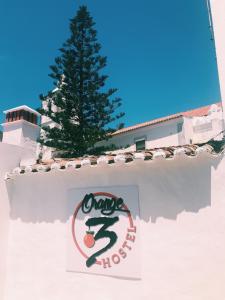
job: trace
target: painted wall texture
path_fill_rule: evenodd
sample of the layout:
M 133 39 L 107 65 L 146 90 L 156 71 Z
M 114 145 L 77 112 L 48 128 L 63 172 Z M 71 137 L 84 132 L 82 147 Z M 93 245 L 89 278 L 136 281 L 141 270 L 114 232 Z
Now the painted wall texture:
M 166 300 L 170 299 L 185 300 L 225 300 L 225 287 L 224 283 L 225 273 L 225 220 L 224 216 L 225 208 L 225 187 L 224 183 L 225 173 L 225 159 L 223 154 L 216 157 L 203 152 L 196 158 L 181 156 L 171 160 L 159 159 L 150 162 L 144 161 L 137 161 L 129 164 L 117 163 L 112 166 L 108 165 L 95 167 L 85 166 L 80 169 L 21 175 L 6 182 L 8 191 L 10 195 L 10 230 L 7 265 L 7 273 L 6 288 L 4 300 L 23 300 L 27 299 L 40 300 L 56 300 L 80 298 L 85 300 L 94 299 L 104 300 L 143 299 Z M 140 213 L 140 248 L 141 280 L 135 280 L 70 272 L 66 272 L 67 240 L 68 231 L 67 194 L 68 189 L 75 188 L 114 186 L 125 185 L 137 185 L 139 189 Z
M 101 145 L 106 145 L 108 146 L 112 144 L 116 145 L 116 146 L 125 148 L 125 151 L 136 151 L 136 146 L 135 142 L 141 139 L 145 139 L 145 143 L 146 149 L 150 149 L 155 148 L 190 144 L 197 143 L 204 143 L 215 137 L 221 138 L 220 134 L 224 129 L 224 124 L 222 120 L 223 116 L 221 107 L 216 105 L 212 105 L 212 111 L 209 111 L 208 116 L 198 117 L 185 117 L 185 116 L 157 124 L 140 128 L 120 134 L 114 136 L 106 142 L 98 143 Z M 121 152 L 121 148 L 120 150 L 116 152 Z
M 3 300 L 3 295 L 5 282 L 6 272 L 6 255 L 8 234 L 9 216 L 9 196 L 7 192 L 5 183 L 4 178 L 5 173 L 16 166 L 19 166 L 20 160 L 23 155 L 24 149 L 19 147 L 6 144 L 0 143 L 0 189 L 1 193 L 0 200 L 0 300 Z
M 179 145 L 178 123 L 182 125 L 183 120 L 181 118 L 174 120 L 151 126 L 140 128 L 136 130 L 133 130 L 129 132 L 117 135 L 106 141 L 99 143 L 100 145 L 104 145 L 108 146 L 114 144 L 118 147 L 122 147 L 127 149 L 129 151 L 136 151 L 135 141 L 144 138 L 146 141 L 146 148 L 149 149 L 156 147 L 164 147 L 172 145 Z
M 223 0 L 210 0 L 211 8 L 212 15 L 213 27 L 215 38 L 216 52 L 218 68 L 220 84 L 221 94 L 223 104 L 223 108 L 225 104 L 225 1 Z
M 23 145 L 28 141 L 35 142 L 35 146 L 36 146 L 36 142 L 39 137 L 40 133 L 40 127 L 36 125 L 26 121 L 27 120 L 19 120 L 17 121 L 5 123 L 3 125 L 4 130 L 3 137 L 3 143 L 5 143 L 17 145 Z

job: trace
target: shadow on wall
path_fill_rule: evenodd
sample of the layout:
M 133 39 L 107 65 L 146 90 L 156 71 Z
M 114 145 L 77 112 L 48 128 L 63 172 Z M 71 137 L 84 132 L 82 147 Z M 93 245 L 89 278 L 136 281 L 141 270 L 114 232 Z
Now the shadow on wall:
M 8 191 L 13 189 L 11 200 L 11 218 L 16 219 L 20 218 L 23 222 L 30 222 L 34 223 L 43 222 L 53 222 L 57 220 L 65 223 L 73 212 L 68 212 L 67 207 L 67 190 L 72 188 L 95 187 L 101 187 L 102 191 L 104 186 L 129 185 L 139 185 L 140 217 L 146 222 L 156 222 L 159 217 L 175 220 L 181 212 L 187 212 L 197 213 L 202 209 L 211 205 L 211 172 L 212 166 L 218 165 L 222 157 L 214 158 L 203 155 L 202 156 L 193 158 L 187 157 L 170 160 L 159 160 L 148 162 L 134 162 L 126 165 L 110 166 L 83 167 L 79 170 L 56 171 L 52 171 L 48 173 L 39 173 L 19 176 L 14 179 L 7 182 Z
M 171 161 L 163 165 L 165 166 L 158 171 L 156 165 L 149 176 L 145 176 L 143 181 L 144 183 L 140 192 L 140 196 L 143 202 L 141 213 L 142 218 L 147 222 L 149 218 L 154 223 L 161 217 L 173 220 L 175 220 L 181 212 L 187 212 L 198 213 L 200 209 L 202 209 L 211 205 L 211 166 L 209 162 L 201 159 L 189 158 L 189 160 L 178 162 L 180 163 L 175 164 Z

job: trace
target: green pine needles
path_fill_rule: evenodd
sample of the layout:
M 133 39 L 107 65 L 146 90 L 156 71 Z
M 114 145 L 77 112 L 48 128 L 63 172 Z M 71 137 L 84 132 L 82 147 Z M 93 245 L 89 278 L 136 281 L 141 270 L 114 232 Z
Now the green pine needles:
M 95 23 L 89 13 L 86 6 L 81 6 L 76 15 L 71 21 L 70 26 L 71 35 L 60 50 L 60 56 L 55 59 L 55 64 L 50 67 L 52 72 L 49 76 L 54 79 L 55 90 L 51 91 L 45 96 L 41 95 L 40 98 L 44 103 L 43 108 L 38 110 L 41 114 L 50 118 L 54 123 L 55 127 L 42 126 L 43 132 L 39 140 L 41 144 L 55 149 L 62 152 L 65 157 L 76 157 L 94 153 L 96 154 L 104 149 L 96 146 L 97 142 L 110 138 L 110 134 L 123 126 L 120 124 L 115 129 L 109 128 L 109 124 L 114 123 L 124 115 L 122 112 L 116 113 L 116 111 L 121 105 L 121 99 L 116 97 L 111 99 L 117 89 L 110 89 L 106 90 L 104 87 L 108 76 L 101 73 L 106 64 L 106 57 L 100 55 L 101 46 L 97 40 L 97 33 L 94 27 Z

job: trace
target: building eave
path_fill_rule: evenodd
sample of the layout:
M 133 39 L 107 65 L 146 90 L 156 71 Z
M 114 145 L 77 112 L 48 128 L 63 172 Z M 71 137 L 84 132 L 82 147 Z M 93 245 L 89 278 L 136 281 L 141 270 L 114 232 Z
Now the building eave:
M 11 179 L 18 175 L 29 174 L 35 174 L 41 172 L 49 172 L 54 170 L 59 171 L 64 171 L 68 169 L 79 169 L 85 166 L 93 167 L 108 165 L 115 165 L 119 166 L 139 161 L 147 162 L 159 159 L 168 160 L 174 159 L 177 157 L 188 157 L 193 158 L 203 153 L 207 153 L 214 156 L 220 155 L 223 152 L 217 153 L 215 152 L 213 147 L 207 143 L 203 145 L 197 145 L 175 146 L 158 148 L 135 152 L 123 153 L 115 155 L 116 154 L 110 154 L 99 156 L 90 156 L 78 158 L 70 159 L 53 159 L 46 161 L 42 161 L 34 165 L 17 167 L 9 173 L 5 174 L 5 179 Z

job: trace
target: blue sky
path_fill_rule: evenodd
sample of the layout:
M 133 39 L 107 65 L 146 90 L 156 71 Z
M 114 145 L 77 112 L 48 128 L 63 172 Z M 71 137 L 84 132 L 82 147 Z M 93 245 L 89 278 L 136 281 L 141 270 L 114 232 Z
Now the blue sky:
M 95 21 L 99 40 L 102 45 L 102 54 L 108 56 L 108 65 L 105 71 L 109 76 L 108 85 L 119 89 L 117 95 L 123 99 L 123 110 L 126 114 L 124 121 L 127 126 L 162 116 L 209 104 L 220 100 L 220 95 L 214 46 L 211 39 L 205 0 L 136 0 L 41 0 L 37 1 L 25 0 L 0 0 L 0 8 L 0 111 L 5 109 L 24 104 L 37 108 L 40 104 L 38 95 L 47 91 L 53 87 L 51 78 L 48 77 L 49 68 L 58 54 L 57 50 L 69 35 L 69 19 L 74 16 L 78 7 L 83 4 L 87 5 Z

